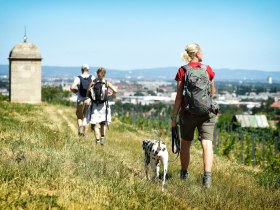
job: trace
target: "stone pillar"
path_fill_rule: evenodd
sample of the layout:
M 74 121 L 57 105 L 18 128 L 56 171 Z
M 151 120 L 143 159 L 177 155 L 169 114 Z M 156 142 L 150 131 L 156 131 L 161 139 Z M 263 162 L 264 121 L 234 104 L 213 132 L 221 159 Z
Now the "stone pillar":
M 17 44 L 11 51 L 9 57 L 10 89 L 10 102 L 27 103 L 35 104 L 37 103 L 41 103 L 41 62 L 42 58 L 39 50 L 34 44 L 25 42 Z

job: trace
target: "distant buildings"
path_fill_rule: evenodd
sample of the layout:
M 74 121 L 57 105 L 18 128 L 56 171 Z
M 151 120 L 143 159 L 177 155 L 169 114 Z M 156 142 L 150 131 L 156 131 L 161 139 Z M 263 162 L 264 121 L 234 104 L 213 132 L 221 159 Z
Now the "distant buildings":
M 268 84 L 272 84 L 272 77 L 270 75 L 267 79 Z

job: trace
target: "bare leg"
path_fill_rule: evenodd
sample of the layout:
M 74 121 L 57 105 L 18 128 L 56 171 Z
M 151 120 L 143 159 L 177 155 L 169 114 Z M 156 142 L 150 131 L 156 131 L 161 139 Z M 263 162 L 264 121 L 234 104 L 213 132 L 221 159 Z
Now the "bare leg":
M 107 128 L 106 124 L 103 124 L 102 122 L 101 126 L 101 130 L 100 128 L 101 132 L 101 136 L 105 136 L 106 132 L 106 128 Z
M 190 149 L 192 142 L 193 141 L 187 141 L 183 139 L 182 138 L 181 145 L 181 150 L 180 154 L 181 168 L 182 170 L 187 171 L 190 161 Z
M 100 124 L 95 124 L 94 127 L 94 132 L 96 139 L 96 140 L 100 140 L 101 136 L 100 131 Z
M 76 115 L 77 117 L 77 121 L 78 127 L 79 127 L 83 126 L 83 122 L 84 118 L 83 113 L 83 108 L 84 104 L 81 103 L 77 105 Z
M 88 132 L 89 126 L 89 124 L 86 124 L 85 127 L 85 136 Z
M 77 119 L 77 121 L 78 127 L 84 126 L 83 125 L 83 120 L 81 119 Z
M 202 140 L 201 143 L 203 150 L 203 156 L 204 168 L 204 172 L 211 172 L 213 163 L 214 156 L 213 154 L 213 150 L 212 141 L 208 140 Z

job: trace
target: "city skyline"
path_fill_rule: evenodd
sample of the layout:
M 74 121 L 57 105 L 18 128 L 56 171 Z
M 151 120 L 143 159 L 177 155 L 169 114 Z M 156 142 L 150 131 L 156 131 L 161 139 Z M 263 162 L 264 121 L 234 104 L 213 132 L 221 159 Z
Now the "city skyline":
M 27 30 L 27 41 L 33 43 L 40 49 L 43 59 L 42 66 L 80 66 L 84 63 L 94 66 L 103 66 L 108 68 L 128 70 L 160 67 L 179 66 L 184 64 L 179 56 L 187 44 L 195 42 L 201 45 L 204 55 L 204 62 L 217 69 L 221 68 L 272 71 L 280 71 L 280 44 L 278 40 L 280 36 L 280 2 L 273 0 L 268 2 L 263 0 L 255 2 L 251 0 L 239 1 L 210 1 L 202 0 L 198 2 L 193 2 L 178 0 L 170 1 L 158 0 L 150 1 L 146 0 L 138 1 L 114 1 L 110 0 L 96 1 L 67 1 L 63 0 L 57 1 L 37 1 L 33 0 L 21 1 L 12 0 L 8 1 L 0 0 L 1 5 L 0 12 L 0 64 L 8 64 L 8 57 L 11 50 L 16 44 L 23 41 L 25 26 Z

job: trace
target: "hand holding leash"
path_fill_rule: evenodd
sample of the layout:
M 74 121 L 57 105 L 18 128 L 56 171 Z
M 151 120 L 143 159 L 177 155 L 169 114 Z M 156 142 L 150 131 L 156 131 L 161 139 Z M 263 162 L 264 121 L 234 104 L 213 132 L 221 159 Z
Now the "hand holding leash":
M 181 149 L 180 146 L 180 127 L 177 123 L 175 127 L 172 127 L 172 151 L 175 155 L 177 153 L 179 154 Z M 176 151 L 175 149 L 176 146 Z

